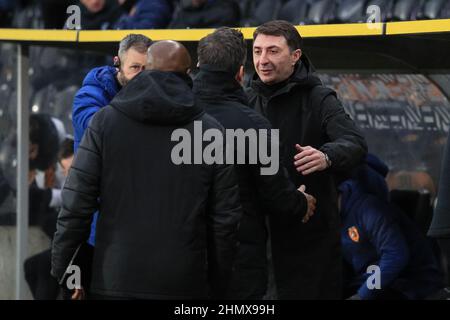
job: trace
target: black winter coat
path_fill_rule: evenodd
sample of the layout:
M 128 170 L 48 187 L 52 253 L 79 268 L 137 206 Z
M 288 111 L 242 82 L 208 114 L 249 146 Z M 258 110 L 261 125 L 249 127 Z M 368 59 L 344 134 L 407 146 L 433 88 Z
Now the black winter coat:
M 361 162 L 367 151 L 366 142 L 361 132 L 346 113 L 333 90 L 323 87 L 308 59 L 304 54 L 293 75 L 283 84 L 272 87 L 263 84 L 256 75 L 248 91 L 250 105 L 268 118 L 274 128 L 279 128 L 284 164 L 294 185 L 306 185 L 306 191 L 317 198 L 317 208 L 314 216 L 305 225 L 296 219 L 282 219 L 280 215 L 271 215 L 270 220 L 274 265 L 279 297 L 288 299 L 303 298 L 320 298 L 321 294 L 315 292 L 323 280 L 321 274 L 332 274 L 327 268 L 325 260 L 330 256 L 339 256 L 339 219 L 337 205 L 337 189 L 333 173 L 342 173 L 351 169 Z M 331 168 L 305 176 L 296 171 L 293 160 L 296 153 L 295 144 L 314 147 L 326 153 L 332 162 Z M 334 248 L 329 252 L 321 247 Z M 335 263 L 328 261 L 331 265 Z
M 267 282 L 267 262 L 266 251 L 267 235 L 265 221 L 265 213 L 274 214 L 290 218 L 300 222 L 306 213 L 307 205 L 305 197 L 289 179 L 285 168 L 281 166 L 275 175 L 261 175 L 262 163 L 252 164 L 246 164 L 236 165 L 240 194 L 243 210 L 243 215 L 238 233 L 239 247 L 236 262 L 236 271 L 234 275 L 230 294 L 230 298 L 255 299 L 263 297 L 266 292 Z M 208 65 L 202 65 L 199 72 L 194 81 L 194 91 L 198 105 L 222 124 L 225 129 L 241 129 L 245 131 L 250 129 L 263 130 L 270 132 L 271 126 L 267 119 L 254 110 L 248 107 L 248 100 L 240 84 L 236 81 L 231 73 L 218 70 Z M 276 142 L 272 139 L 268 141 L 268 145 Z M 248 157 L 250 149 L 247 145 L 246 152 Z M 279 144 L 275 144 L 278 149 Z
M 228 165 L 185 164 L 175 165 L 171 157 L 172 150 L 177 143 L 171 140 L 174 129 L 185 128 L 193 137 L 194 121 L 201 121 L 204 130 L 212 128 L 223 129 L 217 121 L 204 113 L 203 109 L 195 105 L 193 94 L 185 76 L 166 72 L 144 71 L 133 79 L 113 100 L 110 105 L 99 111 L 92 120 L 82 140 L 62 193 L 63 207 L 58 218 L 52 253 L 52 274 L 60 280 L 78 245 L 88 239 L 93 212 L 99 209 L 93 267 L 91 292 L 95 294 L 133 298 L 174 299 L 217 297 L 224 293 L 229 280 L 236 243 L 237 227 L 241 214 L 237 182 L 233 167 Z

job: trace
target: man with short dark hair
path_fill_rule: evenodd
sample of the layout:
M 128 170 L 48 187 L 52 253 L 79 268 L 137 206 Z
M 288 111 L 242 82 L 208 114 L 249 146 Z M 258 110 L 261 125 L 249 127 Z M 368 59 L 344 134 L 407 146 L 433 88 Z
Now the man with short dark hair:
M 251 148 L 250 144 L 255 141 L 257 146 L 261 146 L 262 137 L 256 135 L 256 139 L 250 138 L 244 150 L 235 150 L 234 157 L 239 158 L 239 152 L 245 151 L 247 159 L 242 165 L 237 161 L 236 169 L 238 176 L 243 212 L 243 216 L 238 234 L 238 239 L 240 243 L 235 264 L 235 269 L 228 298 L 235 299 L 263 299 L 267 289 L 268 270 L 266 250 L 267 240 L 267 232 L 265 222 L 265 213 L 279 215 L 281 219 L 288 216 L 297 221 L 307 221 L 314 212 L 315 204 L 315 199 L 304 192 L 304 186 L 298 189 L 289 179 L 286 174 L 283 166 L 274 175 L 264 175 L 260 172 L 263 165 L 260 158 L 255 164 L 250 163 L 248 159 L 255 155 L 250 152 L 259 154 L 258 150 Z M 267 142 L 269 149 L 279 148 L 278 140 L 272 137 L 272 132 L 270 124 L 267 119 L 248 107 L 248 102 L 242 87 L 243 73 L 246 57 L 246 44 L 241 32 L 236 30 L 224 27 L 201 39 L 198 46 L 199 72 L 194 81 L 193 89 L 199 104 L 208 113 L 218 120 L 226 129 L 241 130 L 248 132 L 264 132 L 269 138 Z M 227 144 L 232 145 L 232 142 L 227 140 Z
M 296 185 L 307 185 L 310 193 L 317 198 L 317 212 L 306 225 L 294 219 L 283 219 L 278 215 L 271 215 L 270 219 L 272 250 L 278 297 L 282 299 L 337 299 L 341 297 L 341 254 L 339 232 L 339 217 L 337 207 L 337 193 L 334 173 L 342 173 L 356 166 L 363 158 L 367 151 L 365 139 L 354 123 L 345 112 L 334 91 L 323 86 L 308 58 L 302 51 L 302 38 L 294 26 L 286 21 L 271 21 L 260 26 L 254 31 L 253 58 L 256 74 L 249 89 L 250 105 L 268 118 L 273 127 L 280 130 L 283 159 L 292 181 Z

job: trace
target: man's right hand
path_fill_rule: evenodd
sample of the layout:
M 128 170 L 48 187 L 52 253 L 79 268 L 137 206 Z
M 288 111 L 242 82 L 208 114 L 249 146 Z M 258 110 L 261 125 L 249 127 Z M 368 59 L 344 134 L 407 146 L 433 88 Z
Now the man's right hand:
M 85 300 L 86 298 L 85 292 L 83 288 L 82 287 L 79 289 L 75 289 L 74 292 L 71 297 L 72 300 Z
M 306 187 L 305 185 L 301 185 L 298 189 L 298 191 L 302 192 L 305 196 L 307 200 L 307 212 L 303 218 L 301 222 L 306 223 L 314 213 L 316 208 L 316 199 L 312 196 L 306 193 Z

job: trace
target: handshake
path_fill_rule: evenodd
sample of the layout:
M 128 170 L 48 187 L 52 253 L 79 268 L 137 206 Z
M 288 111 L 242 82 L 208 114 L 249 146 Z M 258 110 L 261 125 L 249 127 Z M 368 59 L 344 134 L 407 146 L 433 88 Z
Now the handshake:
M 316 208 L 316 199 L 312 196 L 306 193 L 306 189 L 305 185 L 301 185 L 298 189 L 306 198 L 307 202 L 307 211 L 305 215 L 302 220 L 303 223 L 306 223 L 314 213 Z
M 299 173 L 304 176 L 311 174 L 315 172 L 322 171 L 327 169 L 331 166 L 331 162 L 328 157 L 325 153 L 310 146 L 302 146 L 298 144 L 294 147 L 296 147 L 297 153 L 294 158 L 294 165 Z M 316 199 L 310 195 L 305 192 L 306 188 L 303 184 L 297 189 L 305 195 L 307 202 L 307 212 L 301 222 L 306 223 L 314 213 L 316 206 Z

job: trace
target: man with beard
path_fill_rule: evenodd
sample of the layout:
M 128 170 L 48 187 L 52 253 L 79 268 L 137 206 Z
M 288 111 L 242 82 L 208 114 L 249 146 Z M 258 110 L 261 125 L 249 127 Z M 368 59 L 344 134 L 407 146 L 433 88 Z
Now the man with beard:
M 106 66 L 95 68 L 88 73 L 83 82 L 82 86 L 75 96 L 74 100 L 72 118 L 74 130 L 74 151 L 77 152 L 78 146 L 85 131 L 90 121 L 94 114 L 109 103 L 119 91 L 123 87 L 140 72 L 144 70 L 147 60 L 147 51 L 152 43 L 150 39 L 143 35 L 139 34 L 129 34 L 120 42 L 118 54 L 114 59 L 114 67 Z M 94 219 L 93 230 L 89 239 L 89 243 L 93 245 L 95 241 L 95 217 Z
M 114 67 L 110 66 L 104 66 L 95 68 L 88 73 L 83 82 L 82 86 L 76 94 L 74 98 L 74 102 L 72 112 L 72 119 L 74 130 L 74 152 L 76 153 L 80 142 L 86 129 L 95 113 L 109 104 L 119 91 L 123 87 L 145 68 L 147 60 L 147 51 L 152 43 L 152 40 L 141 34 L 130 34 L 120 41 L 118 55 L 114 57 Z M 95 228 L 98 214 L 95 213 L 88 242 L 90 246 L 86 247 L 86 252 L 91 251 L 92 247 L 95 243 Z M 89 268 L 89 261 L 84 261 L 86 266 L 85 268 Z M 90 253 L 85 256 L 91 257 Z M 88 274 L 88 269 L 84 271 Z
M 82 86 L 75 96 L 73 107 L 74 146 L 75 152 L 88 125 L 90 120 L 94 114 L 109 103 L 123 86 L 125 86 L 131 79 L 142 71 L 145 67 L 147 59 L 147 51 L 152 43 L 152 40 L 141 34 L 130 34 L 120 41 L 118 54 L 114 59 L 114 67 L 106 66 L 95 68 L 88 73 L 83 82 Z

